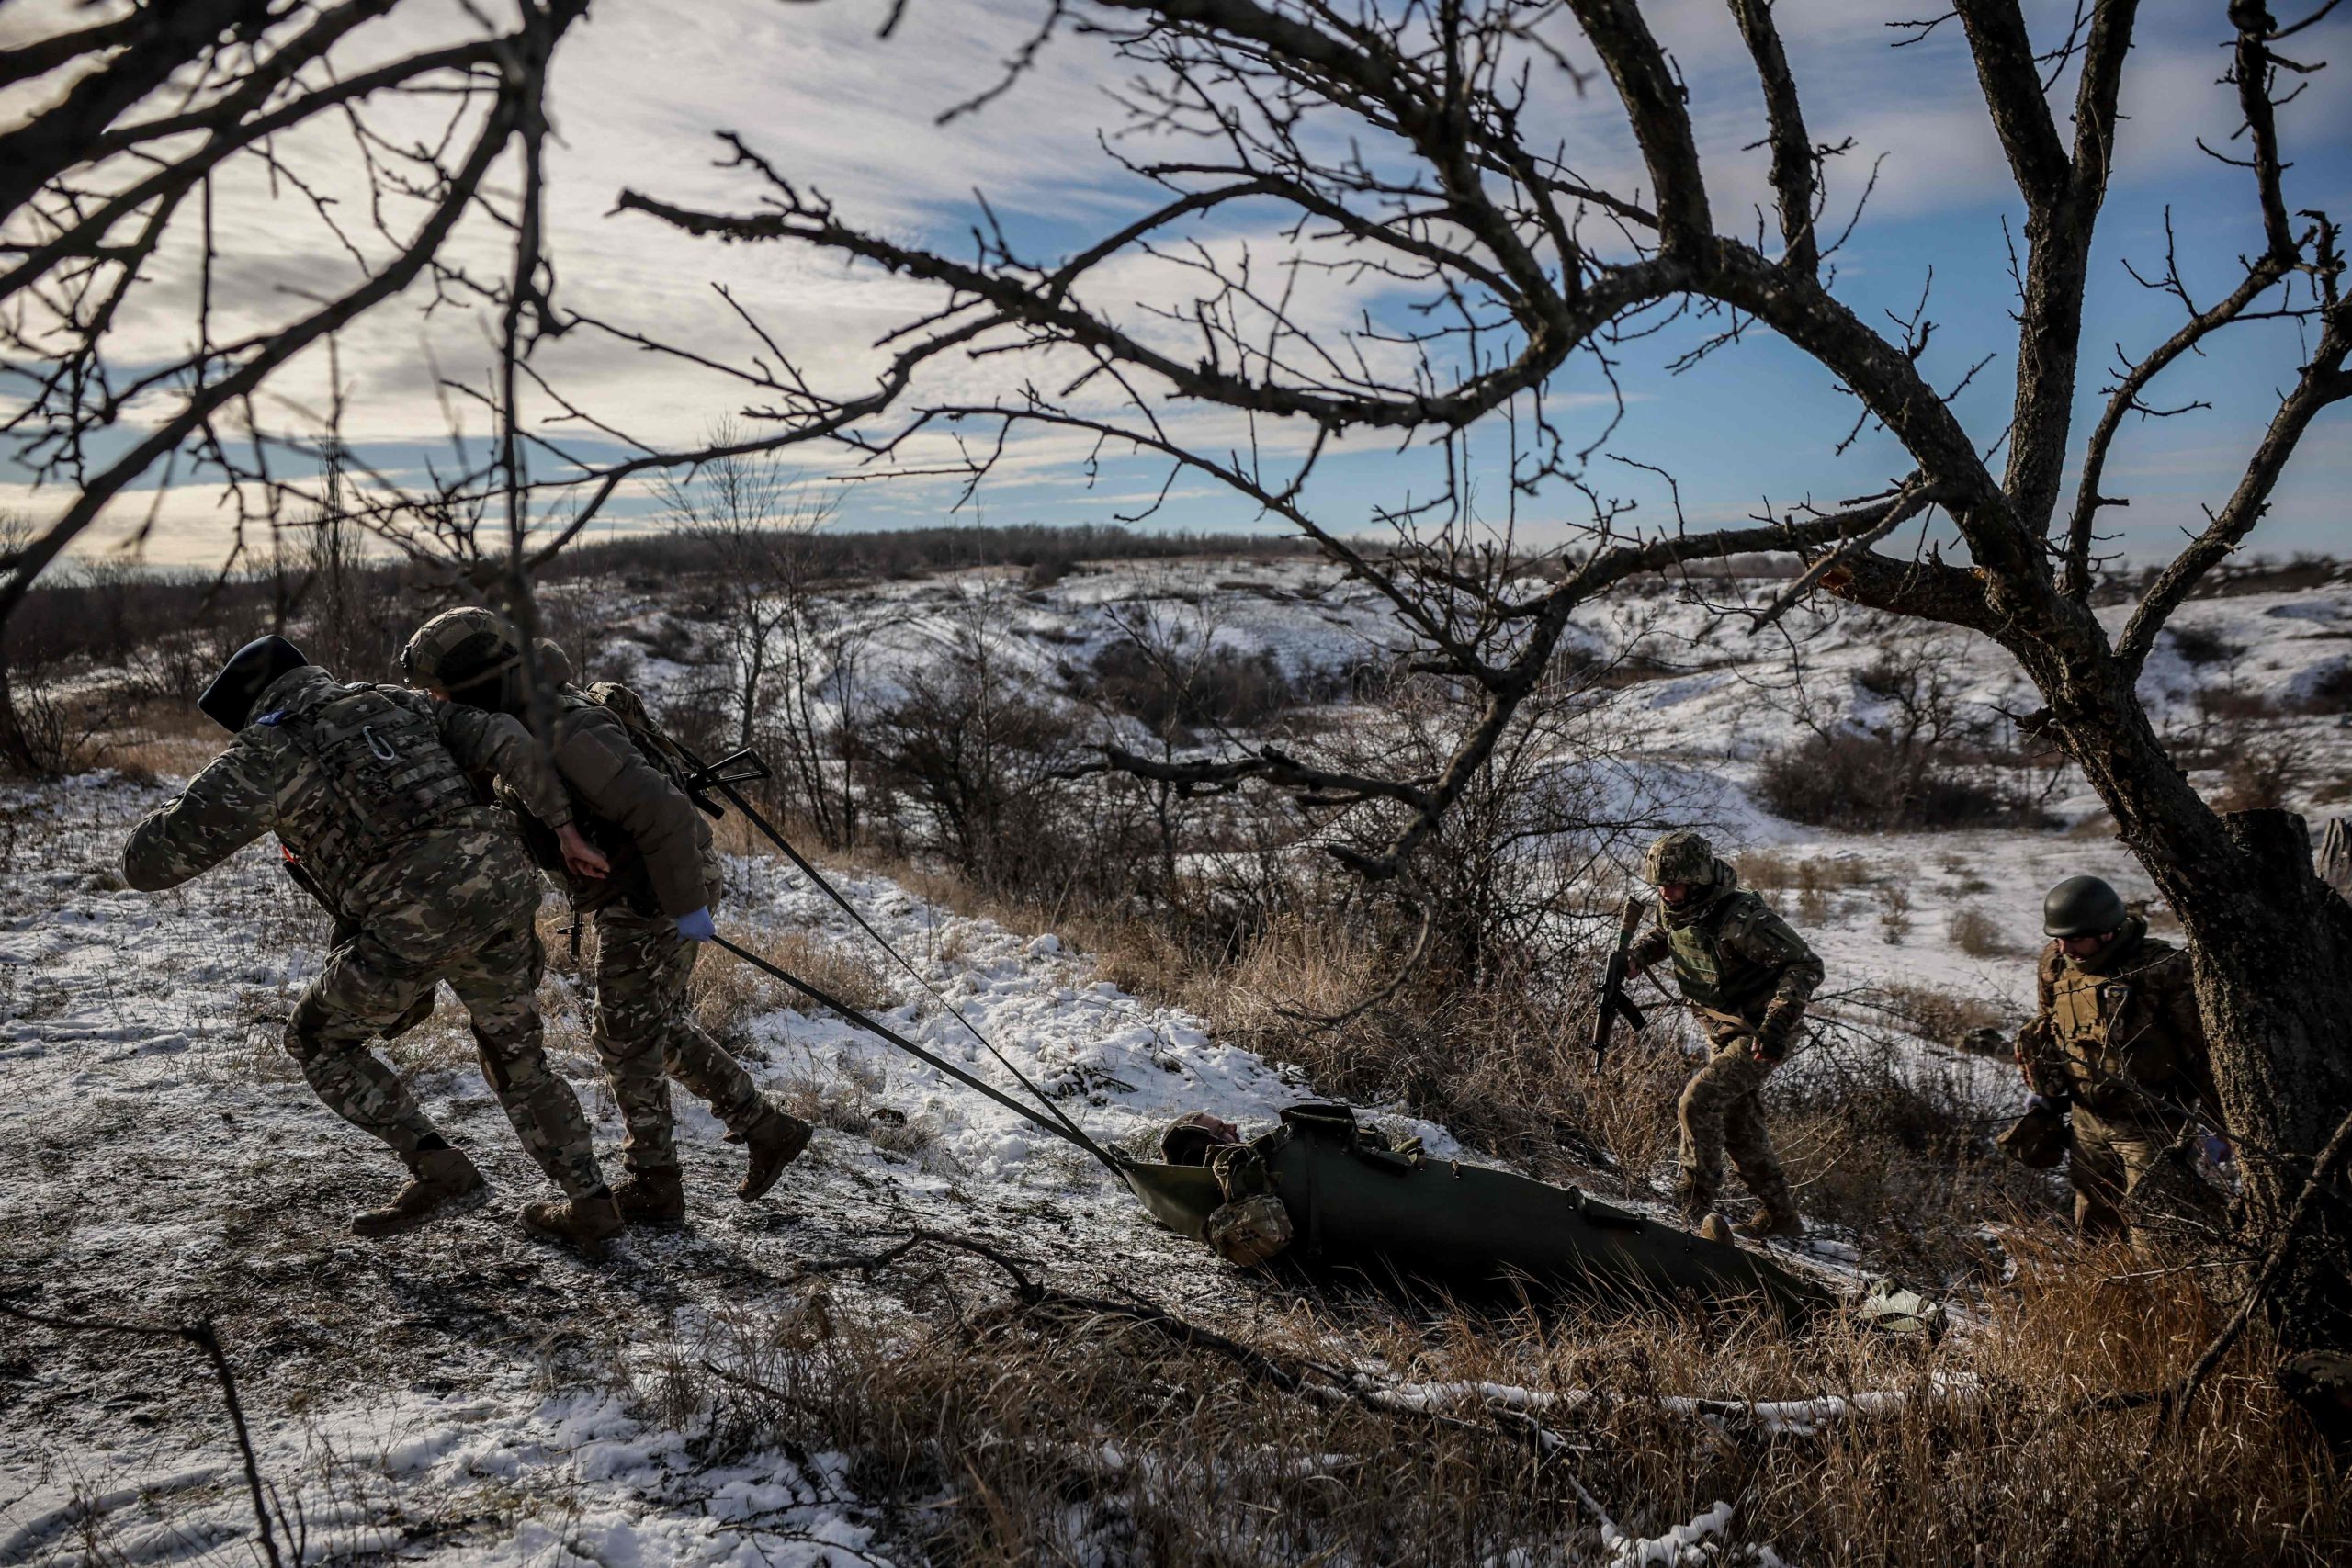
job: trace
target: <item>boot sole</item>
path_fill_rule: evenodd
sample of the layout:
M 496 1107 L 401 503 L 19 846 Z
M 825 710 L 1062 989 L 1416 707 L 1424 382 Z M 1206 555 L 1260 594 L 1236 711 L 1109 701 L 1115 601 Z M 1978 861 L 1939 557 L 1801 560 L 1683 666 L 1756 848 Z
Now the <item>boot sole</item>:
M 491 1197 L 490 1185 L 484 1182 L 464 1192 L 444 1199 L 428 1209 L 384 1222 L 366 1224 L 366 1216 L 355 1216 L 348 1226 L 351 1234 L 363 1239 L 380 1239 L 414 1231 L 441 1221 L 472 1212 L 485 1205 Z

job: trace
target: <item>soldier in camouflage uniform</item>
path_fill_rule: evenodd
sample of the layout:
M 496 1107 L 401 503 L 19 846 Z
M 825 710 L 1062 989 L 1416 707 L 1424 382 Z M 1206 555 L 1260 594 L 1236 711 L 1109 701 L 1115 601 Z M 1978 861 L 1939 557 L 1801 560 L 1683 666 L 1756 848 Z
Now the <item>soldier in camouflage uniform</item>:
M 2086 1235 L 2128 1233 L 2143 1252 L 2163 1237 L 2220 1223 L 2222 1201 L 2195 1170 L 2196 1106 L 2201 1102 L 2212 1125 L 2218 1125 L 2219 1101 L 2186 952 L 2147 933 L 2144 919 L 2132 915 L 2113 887 L 2097 877 L 2076 876 L 2054 886 L 2045 899 L 2045 932 L 2053 939 L 2038 965 L 2038 1015 L 2018 1035 L 2017 1060 L 2038 1100 L 2070 1110 L 2069 1172 L 2078 1228 Z M 2217 1136 L 2207 1141 L 2210 1154 L 2226 1158 L 2227 1145 Z
M 1786 1054 L 1810 997 L 1823 978 L 1823 965 L 1808 945 L 1754 893 L 1738 887 L 1736 871 L 1696 832 L 1676 831 L 1657 839 L 1646 856 L 1644 878 L 1660 892 L 1659 920 L 1628 952 L 1633 972 L 1670 958 L 1675 980 L 1708 1034 L 1713 1055 L 1690 1081 L 1679 1101 L 1680 1140 L 1677 1197 L 1688 1224 L 1713 1232 L 1724 1224 L 1713 1213 L 1726 1152 L 1762 1208 L 1756 1217 L 1736 1229 L 1752 1237 L 1802 1235 L 1804 1227 L 1763 1121 L 1759 1089 Z
M 612 875 L 583 878 L 566 865 L 533 804 L 501 784 L 500 794 L 520 814 L 533 855 L 596 931 L 594 1038 L 628 1133 L 623 1153 L 628 1174 L 615 1190 L 624 1215 L 634 1223 L 673 1226 L 684 1221 L 684 1202 L 667 1079 L 674 1078 L 706 1102 L 749 1154 L 749 1169 L 737 1192 L 747 1202 L 766 1193 L 809 1140 L 810 1126 L 769 1103 L 740 1064 L 692 1021 L 687 990 L 701 943 L 715 936 L 710 910 L 723 888 L 719 863 L 707 822 L 688 795 L 637 739 L 617 711 L 570 682 L 570 665 L 555 644 L 537 643 L 541 672 L 555 688 L 555 760 L 572 815 L 614 860 Z M 520 709 L 520 643 L 507 621 L 484 609 L 448 610 L 420 627 L 402 652 L 402 667 L 411 679 L 461 705 Z
M 126 881 L 143 891 L 178 886 L 271 830 L 333 908 L 345 933 L 294 1007 L 284 1042 L 321 1100 L 351 1123 L 383 1142 L 409 1167 L 413 1179 L 388 1206 L 356 1216 L 351 1228 L 366 1236 L 388 1235 L 480 1204 L 488 1195 L 481 1172 L 441 1136 L 397 1077 L 368 1046 L 444 979 L 469 1010 L 485 1072 L 525 1146 L 567 1198 L 526 1206 L 524 1224 L 537 1235 L 591 1246 L 621 1225 L 574 1095 L 546 1064 L 535 997 L 542 959 L 534 924 L 538 885 L 507 814 L 480 803 L 464 768 L 489 768 L 552 814 L 583 866 L 602 861 L 570 825 L 568 806 L 524 729 L 510 717 L 447 708 L 403 688 L 340 684 L 280 637 L 263 638 L 240 650 L 200 700 L 205 711 L 236 735 L 228 750 L 134 829 L 124 851 Z

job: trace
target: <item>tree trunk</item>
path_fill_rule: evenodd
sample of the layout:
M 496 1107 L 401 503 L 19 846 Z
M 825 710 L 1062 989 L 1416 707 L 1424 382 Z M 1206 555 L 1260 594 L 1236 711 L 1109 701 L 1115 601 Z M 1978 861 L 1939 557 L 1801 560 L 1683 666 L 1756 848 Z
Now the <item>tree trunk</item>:
M 2244 1151 L 2245 1232 L 2257 1247 L 2271 1242 L 2309 1179 L 2314 1158 L 2352 1108 L 2352 907 L 2317 879 L 2303 818 L 2280 810 L 2256 810 L 2220 818 L 2233 852 L 2224 859 L 2172 863 L 2157 874 L 2189 937 L 2201 1011 L 2207 1022 L 2226 1123 Z M 2352 1211 L 2338 1182 L 2314 1203 L 2265 1306 L 2287 1350 L 2352 1349 Z
M 2066 748 L 2117 818 L 2121 835 L 2183 924 L 2227 1132 L 2237 1144 L 2245 1187 L 2239 1240 L 2257 1258 L 2273 1245 L 2327 1140 L 2352 1110 L 2352 907 L 2317 878 L 2304 819 L 2278 809 L 2218 815 L 2199 796 L 2168 755 L 2110 660 L 2098 683 L 2064 678 L 2045 649 L 2018 650 L 2052 701 Z M 2315 1202 L 2264 1306 L 2286 1352 L 2352 1349 L 2352 1210 L 2339 1183 Z

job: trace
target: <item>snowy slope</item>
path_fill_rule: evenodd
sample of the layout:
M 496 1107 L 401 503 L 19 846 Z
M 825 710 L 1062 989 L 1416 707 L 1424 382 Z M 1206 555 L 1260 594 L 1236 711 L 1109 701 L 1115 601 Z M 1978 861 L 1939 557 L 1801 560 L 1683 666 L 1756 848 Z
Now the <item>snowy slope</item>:
M 275 1044 L 324 932 L 258 848 L 183 891 L 129 893 L 114 873 L 123 831 L 165 792 L 101 776 L 0 797 L 0 1300 L 34 1311 L 220 1323 L 261 1437 L 261 1470 L 300 1508 L 313 1550 L 457 1563 L 883 1562 L 888 1529 L 830 1453 L 706 1456 L 624 1395 L 649 1365 L 745 1314 L 779 1313 L 799 1297 L 793 1269 L 922 1224 L 990 1239 L 1085 1280 L 1148 1281 L 1150 1295 L 1210 1324 L 1256 1310 L 1259 1287 L 1151 1225 L 1091 1161 L 1001 1107 L 836 1021 L 775 1008 L 750 1021 L 753 1073 L 777 1090 L 831 1084 L 906 1122 L 888 1139 L 826 1128 L 770 1201 L 743 1206 L 730 1195 L 740 1159 L 699 1106 L 680 1106 L 695 1229 L 681 1236 L 631 1236 L 602 1269 L 523 1241 L 506 1216 L 540 1185 L 483 1086 L 449 1010 L 396 1050 L 430 1111 L 500 1185 L 492 1209 L 383 1246 L 352 1242 L 342 1221 L 393 1186 L 397 1168 L 316 1103 Z M 1608 699 L 1634 743 L 1623 765 L 1739 850 L 1849 866 L 1803 921 L 1829 965 L 1828 998 L 1921 983 L 2020 1010 L 2030 1002 L 2040 894 L 2060 877 L 2089 870 L 2143 897 L 2150 885 L 2078 793 L 2059 795 L 2052 830 L 1875 836 L 1830 833 L 1773 819 L 1747 794 L 1757 758 L 1815 725 L 1873 717 L 1856 675 L 1881 655 L 1889 628 L 1849 614 L 1793 653 L 1662 597 L 1589 612 L 1575 638 L 1597 658 L 1635 651 L 1669 669 Z M 0 1325 L 0 1562 L 243 1561 L 250 1513 L 210 1381 L 184 1349 L 143 1341 L 77 1339 L 33 1357 Z M 842 878 L 854 905 L 1018 1065 L 1104 1141 L 1138 1148 L 1178 1110 L 1259 1122 L 1313 1087 L 1213 1037 L 1201 1020 L 1125 995 L 1056 939 L 951 914 L 879 876 Z M 1399 640 L 1379 604 L 1325 569 L 1299 562 L 1191 562 L 1084 570 L 1044 590 L 1011 590 L 979 573 L 861 590 L 840 608 L 868 638 L 869 680 L 913 682 L 967 626 L 973 593 L 1008 594 L 1012 614 L 986 617 L 995 650 L 1042 682 L 1089 660 L 1145 615 L 1304 675 L 1381 656 Z M 2161 724 L 2191 725 L 2217 688 L 2291 702 L 2342 668 L 2352 641 L 2352 597 L 2339 592 L 2193 602 L 2179 625 L 2236 652 L 2194 664 L 2168 637 L 2145 676 Z M 807 937 L 862 953 L 847 917 L 767 859 L 735 863 L 730 934 Z M 991 1082 L 1011 1079 L 912 980 L 883 970 L 888 1021 Z M 552 1059 L 580 1090 L 607 1150 L 620 1134 L 585 1045 L 578 996 L 560 974 L 545 991 Z M 1938 649 L 1972 705 L 2030 706 L 2006 654 L 1952 633 Z M 2303 736 L 2319 782 L 2352 772 L 2352 737 L 2334 718 L 2271 716 L 2265 733 Z M 2007 1068 L 1922 1042 L 1922 1061 L 1971 1075 L 1990 1109 L 2018 1097 Z M 1992 919 L 2012 951 L 1972 955 L 1950 930 L 1963 910 Z M 886 1325 L 899 1308 L 888 1287 L 844 1277 L 835 1285 Z M 622 673 L 659 690 L 708 673 L 643 656 Z M 1458 1146 L 1442 1127 L 1390 1117 L 1440 1153 Z M 638 604 L 614 628 L 651 631 L 655 611 Z
M 153 896 L 121 889 L 114 871 L 124 828 L 163 792 L 91 780 L 73 788 L 6 799 L 17 857 L 0 891 L 0 1141 L 19 1161 L 0 1197 L 0 1298 L 27 1310 L 174 1322 L 211 1315 L 236 1354 L 266 1474 L 298 1496 L 316 1538 L 345 1552 L 401 1547 L 404 1562 L 867 1562 L 873 1530 L 833 1456 L 764 1455 L 716 1469 L 684 1455 L 685 1437 L 639 1425 L 607 1385 L 654 1346 L 689 1338 L 712 1314 L 787 1306 L 796 1262 L 870 1249 L 870 1236 L 923 1224 L 1043 1251 L 1057 1267 L 1134 1280 L 1209 1315 L 1245 1307 L 1251 1293 L 1194 1247 L 1158 1230 L 1097 1165 L 987 1099 L 838 1022 L 777 1010 L 754 1020 L 755 1075 L 772 1088 L 847 1083 L 926 1135 L 915 1156 L 826 1128 L 769 1201 L 743 1206 L 729 1193 L 740 1159 L 699 1105 L 680 1105 L 695 1229 L 684 1237 L 631 1236 L 603 1269 L 526 1242 L 506 1215 L 541 1188 L 460 1045 L 447 998 L 414 1083 L 426 1110 L 500 1184 L 492 1209 L 386 1245 L 354 1242 L 341 1223 L 396 1183 L 397 1167 L 320 1106 L 276 1050 L 287 1002 L 313 967 L 321 923 L 296 903 L 260 845 L 187 888 Z M 249 1507 L 202 1368 L 160 1348 L 78 1340 L 62 1364 L 9 1363 L 0 1388 L 0 1562 L 79 1561 L 93 1535 L 130 1562 L 197 1561 L 249 1525 Z M 949 914 L 875 876 L 842 880 L 854 904 L 981 1030 L 1102 1140 L 1142 1149 L 1182 1109 L 1261 1122 L 1308 1091 L 1255 1055 L 1212 1041 L 1198 1019 L 1124 995 L 1057 942 Z M 765 859 L 736 862 L 732 935 L 796 931 L 850 942 L 849 918 Z M 1007 1090 L 1014 1083 L 911 978 L 898 977 L 889 1023 Z M 619 1141 L 566 981 L 546 990 L 552 1055 L 594 1115 L 600 1146 Z M 1441 1127 L 1384 1117 L 1442 1154 L 1458 1147 Z M 487 1536 L 469 1512 L 506 1520 Z

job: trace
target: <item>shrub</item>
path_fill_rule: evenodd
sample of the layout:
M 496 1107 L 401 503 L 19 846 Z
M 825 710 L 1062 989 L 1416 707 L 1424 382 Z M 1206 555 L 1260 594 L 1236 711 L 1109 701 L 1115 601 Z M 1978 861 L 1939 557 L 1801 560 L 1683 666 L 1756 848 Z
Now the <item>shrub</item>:
M 2039 807 L 1994 779 L 1979 777 L 1944 762 L 1929 748 L 1903 749 L 1890 736 L 1842 731 L 1815 735 L 1765 758 L 1758 770 L 1756 794 L 1768 809 L 1789 820 L 1845 830 L 1937 830 L 2042 819 Z
M 1989 958 L 2008 955 L 2018 951 L 2001 924 L 1975 907 L 1965 906 L 1954 910 L 1948 921 L 1947 933 L 1953 944 L 1972 957 Z
M 1247 728 L 1260 726 L 1299 701 L 1299 695 L 1270 655 L 1218 648 L 1193 660 L 1162 661 L 1132 641 L 1113 644 L 1100 652 L 1080 685 L 1082 692 L 1135 718 L 1159 735 L 1216 725 Z
M 1898 944 L 1908 936 L 1912 929 L 1912 901 L 1907 888 L 1898 882 L 1889 882 L 1878 889 L 1879 920 L 1882 937 L 1890 945 Z
M 1013 1258 L 1025 1283 L 962 1249 L 929 1243 L 879 1272 L 908 1306 L 877 1314 L 825 1279 L 807 1280 L 765 1310 L 677 1315 L 677 1339 L 640 1348 L 615 1371 L 646 1412 L 725 1454 L 762 1453 L 788 1478 L 811 1450 L 837 1455 L 855 1495 L 892 1529 L 889 1556 L 998 1567 L 1046 1562 L 1193 1568 L 1260 1562 L 1468 1563 L 1693 1561 L 1826 1564 L 1990 1562 L 2239 1564 L 2335 1561 L 2348 1531 L 2341 1470 L 2256 1367 L 2275 1349 L 2253 1333 L 2206 1395 L 2161 1432 L 2141 1397 L 2184 1377 L 2216 1325 L 2190 1280 L 2137 1268 L 2119 1246 L 2080 1253 L 2012 1232 L 2018 1281 L 1983 1295 L 1973 1329 L 1931 1345 L 1894 1341 L 1842 1323 L 1797 1336 L 1724 1314 L 1564 1309 L 1498 1318 L 1446 1309 L 1403 1315 L 1340 1288 L 1300 1302 L 1201 1256 L 1184 1295 L 1230 1297 L 1231 1308 L 1161 1310 L 1175 1286 L 1121 1295 L 995 1238 L 978 1246 Z M 1662 1557 L 1652 1541 L 1702 1516 L 1719 1539 Z M 1768 1416 L 1764 1402 L 1819 1401 Z M 1608 1549 L 1595 1515 L 1623 1533 Z
M 2183 660 L 2195 669 L 2226 661 L 2243 651 L 2242 647 L 2224 638 L 2218 630 L 2209 627 L 2191 626 L 2177 626 L 2168 628 L 2167 635 L 2174 649 Z
M 2299 737 L 2289 735 L 2233 749 L 2223 765 L 2222 784 L 2212 802 L 2217 809 L 2226 811 L 2285 807 L 2309 779 L 2311 756 L 2308 745 Z
M 2313 674 L 2303 685 L 2298 705 L 2307 713 L 2322 715 L 2352 715 L 2352 657 L 2338 660 Z

